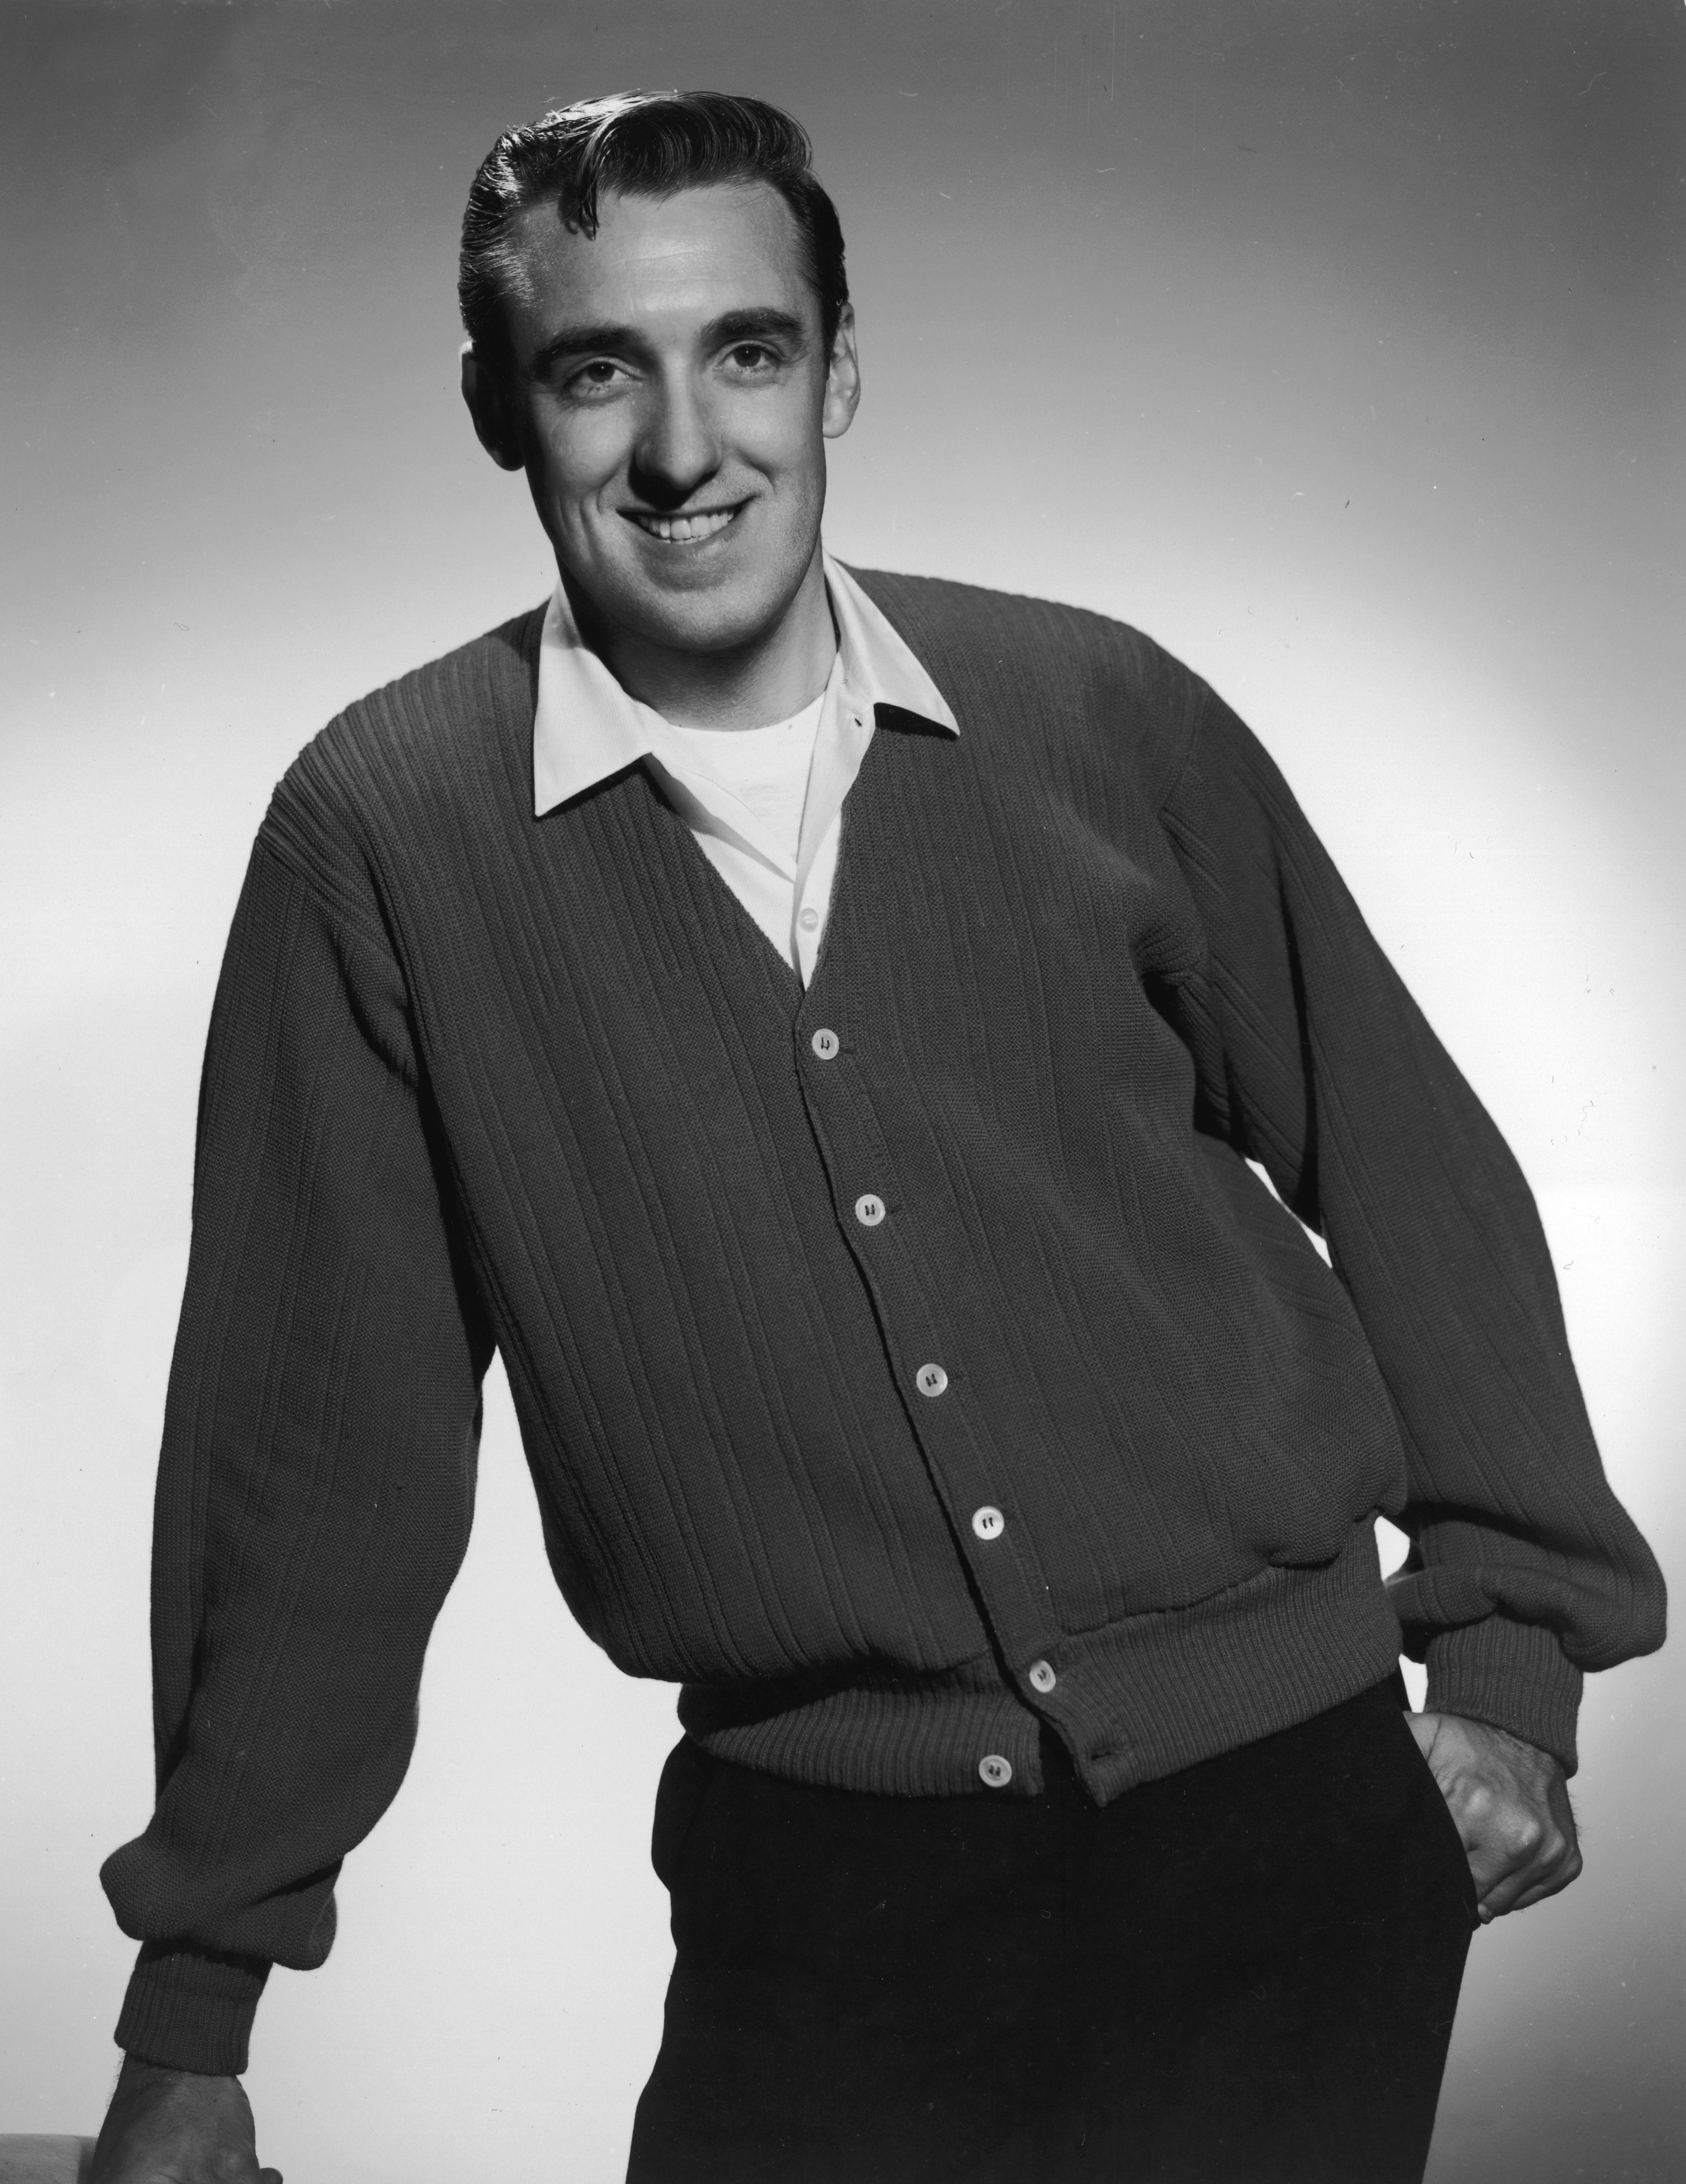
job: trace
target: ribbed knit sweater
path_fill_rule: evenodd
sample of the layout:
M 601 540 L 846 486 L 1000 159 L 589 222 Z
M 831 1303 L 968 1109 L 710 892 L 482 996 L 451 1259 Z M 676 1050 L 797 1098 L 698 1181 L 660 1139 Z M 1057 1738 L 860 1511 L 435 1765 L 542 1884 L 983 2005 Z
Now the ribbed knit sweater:
M 1405 1635 L 1427 1652 L 1431 1704 L 1495 1722 L 1572 1761 L 1580 1674 L 1660 1642 L 1661 1580 L 1599 1471 L 1532 1199 L 1511 1156 L 1397 978 L 1266 754 L 1209 687 L 1141 635 L 1090 614 L 923 579 L 861 579 L 955 706 L 957 741 L 885 706 L 847 805 L 831 921 L 806 993 L 638 767 L 534 820 L 530 750 L 539 615 L 528 615 L 351 707 L 293 766 L 260 831 L 216 995 L 201 1101 L 191 1268 L 168 1404 L 154 1539 L 157 1813 L 103 1869 L 119 1920 L 144 1946 L 118 2038 L 154 2062 L 238 2070 L 268 1964 L 319 1964 L 331 1944 L 337 1869 L 394 1795 L 411 1750 L 425 1643 L 468 1538 L 482 1378 L 495 1346 L 505 1362 L 557 1581 L 584 1628 L 627 1672 L 681 1682 L 684 1726 L 712 1752 L 802 1780 L 901 1795 L 1033 1796 L 1047 1724 L 1097 1800 L 1312 1715 L 1387 1674 Z M 1415 1541 L 1390 1600 L 1373 1546 L 1378 1512 Z

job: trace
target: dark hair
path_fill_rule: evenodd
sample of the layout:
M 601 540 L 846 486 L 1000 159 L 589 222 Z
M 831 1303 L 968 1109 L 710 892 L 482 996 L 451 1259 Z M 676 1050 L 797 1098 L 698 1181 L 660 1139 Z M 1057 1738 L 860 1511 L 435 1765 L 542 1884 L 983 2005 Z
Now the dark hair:
M 505 281 L 516 258 L 510 235 L 521 214 L 539 203 L 552 201 L 563 223 L 590 237 L 596 232 L 599 193 L 605 189 L 656 197 L 710 183 L 760 181 L 777 190 L 796 221 L 804 276 L 818 298 L 828 351 L 848 298 L 841 229 L 832 202 L 812 171 L 812 146 L 801 125 L 778 109 L 753 98 L 711 92 L 625 93 L 576 103 L 501 135 L 483 162 L 471 187 L 462 226 L 458 292 L 463 325 L 480 354 L 494 362 L 507 357 Z

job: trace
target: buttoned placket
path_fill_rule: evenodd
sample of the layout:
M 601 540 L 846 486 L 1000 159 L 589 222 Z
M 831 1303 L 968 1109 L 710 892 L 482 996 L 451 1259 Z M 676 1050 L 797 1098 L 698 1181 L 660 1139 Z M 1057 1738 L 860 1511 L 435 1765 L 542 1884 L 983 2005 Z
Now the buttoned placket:
M 1031 1792 L 1041 1778 L 1034 1724 L 1037 1713 L 1059 1719 L 1067 1697 L 1047 1655 L 1056 1649 L 1048 1586 L 1041 1574 L 1030 1529 L 1010 1522 L 1009 1511 L 978 1487 L 1001 1489 L 1005 1471 L 987 1429 L 964 1395 L 965 1362 L 942 1337 L 942 1315 L 930 1305 L 941 1286 L 930 1281 L 861 1076 L 871 1065 L 863 1036 L 827 1008 L 824 983 L 809 992 L 796 1027 L 799 1067 L 842 1228 L 872 1291 L 931 1479 L 974 1572 L 979 1596 L 1003 1652 L 1020 1664 L 1014 1679 L 1025 1710 L 1023 1747 L 980 1752 L 973 1762 L 976 1779 L 988 1790 Z

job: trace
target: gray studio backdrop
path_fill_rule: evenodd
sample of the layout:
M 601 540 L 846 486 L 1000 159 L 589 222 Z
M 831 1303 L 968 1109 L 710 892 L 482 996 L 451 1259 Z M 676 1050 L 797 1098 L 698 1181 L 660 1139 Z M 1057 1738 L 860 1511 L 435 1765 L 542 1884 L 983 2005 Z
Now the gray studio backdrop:
M 740 87 L 788 104 L 809 124 L 849 233 L 868 394 L 835 464 L 829 539 L 846 558 L 1067 598 L 1139 622 L 1209 676 L 1272 745 L 1426 1008 L 1509 1132 L 1541 1198 L 1608 1467 L 1668 1563 L 1681 1561 L 1682 1107 L 1680 164 L 1686 10 L 1644 0 L 638 0 L 587 4 L 91 5 L 0 5 L 4 503 L 0 1070 L 4 1117 L 0 1640 L 3 1651 L 0 2130 L 92 2130 L 115 2063 L 109 2036 L 129 1957 L 97 1890 L 97 1863 L 149 1807 L 144 1540 L 168 1349 L 185 1258 L 196 1068 L 222 935 L 267 790 L 300 744 L 348 698 L 538 599 L 547 576 L 523 493 L 478 454 L 455 394 L 454 230 L 469 175 L 498 127 L 567 97 L 629 85 Z M 667 1942 L 645 1840 L 673 1694 L 624 1682 L 571 1627 L 549 1584 L 505 1395 L 494 1382 L 477 1539 L 430 1655 L 417 1759 L 393 1814 L 346 1868 L 339 1945 L 325 1971 L 273 1980 L 249 2076 L 268 2153 L 297 2184 L 451 2184 L 466 2175 L 614 2178 L 657 2032 Z M 1580 1788 L 1589 1869 L 1567 1897 L 1477 1938 L 1432 2170 L 1437 2184 L 1680 2176 L 1679 1676 L 1669 1654 L 1592 1685 Z

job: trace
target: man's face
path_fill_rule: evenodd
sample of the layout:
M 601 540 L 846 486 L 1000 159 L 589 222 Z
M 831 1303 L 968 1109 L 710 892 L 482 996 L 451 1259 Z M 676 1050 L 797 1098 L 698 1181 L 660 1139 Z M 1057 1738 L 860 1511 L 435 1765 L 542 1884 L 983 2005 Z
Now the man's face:
M 688 188 L 664 199 L 605 194 L 595 237 L 567 231 L 550 207 L 530 210 L 521 228 L 522 278 L 505 306 L 513 368 L 469 396 L 481 437 L 499 461 L 525 467 L 536 506 L 570 587 L 610 623 L 642 642 L 689 653 L 719 653 L 751 644 L 777 626 L 816 555 L 825 483 L 824 440 L 847 429 L 858 393 L 851 326 L 846 319 L 829 357 L 824 352 L 818 304 L 801 274 L 797 231 L 787 205 L 770 187 L 757 183 Z

